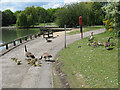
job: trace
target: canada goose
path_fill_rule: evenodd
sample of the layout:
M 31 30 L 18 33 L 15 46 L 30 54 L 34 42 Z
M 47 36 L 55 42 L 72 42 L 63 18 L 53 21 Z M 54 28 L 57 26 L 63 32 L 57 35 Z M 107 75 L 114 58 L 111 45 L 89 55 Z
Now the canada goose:
M 41 60 L 43 57 L 42 56 L 38 59 Z
M 97 44 L 100 46 L 102 46 L 102 42 L 99 40 Z
M 18 59 L 16 58 L 10 58 L 14 61 L 17 62 Z
M 88 46 L 91 46 L 90 43 L 87 43 Z
M 34 64 L 37 66 L 41 66 L 41 62 L 39 61 L 38 61 Z
M 104 42 L 104 44 L 105 48 L 110 46 L 109 42 Z
M 42 58 L 45 58 L 45 61 L 48 57 L 48 59 L 53 58 L 51 57 L 53 56 L 48 53 L 43 53 Z
M 93 32 L 91 32 L 91 36 L 93 36 Z
M 16 58 L 10 58 L 14 61 L 17 62 L 18 59 Z
M 25 46 L 25 53 L 26 57 L 34 59 L 35 57 L 32 53 L 27 51 L 26 44 Z
M 93 34 L 93 32 L 91 32 L 90 39 L 89 37 L 88 41 L 92 41 L 94 39 Z
M 97 44 L 95 40 L 93 43 L 93 47 L 97 47 Z
M 114 37 L 109 37 L 108 42 L 110 42 L 110 39 Z
M 113 37 L 109 37 L 108 41 L 106 42 L 104 42 L 104 44 L 105 48 L 110 46 L 110 39 Z
M 17 60 L 17 65 L 20 65 L 21 63 L 20 59 L 18 62 Z

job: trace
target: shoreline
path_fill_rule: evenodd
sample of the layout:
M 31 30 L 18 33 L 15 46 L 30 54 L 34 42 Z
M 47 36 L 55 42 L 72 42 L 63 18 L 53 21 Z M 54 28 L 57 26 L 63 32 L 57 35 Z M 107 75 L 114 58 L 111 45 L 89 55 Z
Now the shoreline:
M 14 28 L 14 29 L 18 27 L 15 26 L 4 26 L 6 27 L 1 27 L 1 29 L 9 29 Z

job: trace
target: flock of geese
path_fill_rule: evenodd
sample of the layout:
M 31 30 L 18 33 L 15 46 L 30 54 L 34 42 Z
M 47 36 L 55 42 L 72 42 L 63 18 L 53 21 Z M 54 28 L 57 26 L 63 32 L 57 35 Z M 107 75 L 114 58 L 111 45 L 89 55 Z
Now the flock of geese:
M 25 44 L 25 56 L 28 58 L 35 59 L 35 57 L 30 51 L 29 53 Z M 50 60 L 51 57 L 52 59 L 52 55 L 46 52 L 44 53 L 43 53 L 41 57 L 39 59 L 40 61 L 43 57 L 46 61 L 46 59 Z
M 41 60 L 44 59 L 46 60 L 44 61 L 49 61 L 52 57 L 52 55 L 46 52 L 42 54 L 39 58 L 36 58 L 34 54 L 33 53 L 28 51 L 27 48 L 26 44 L 24 47 L 25 55 L 26 59 L 24 59 L 28 61 L 28 64 L 33 64 L 31 65 L 37 66 L 35 65 L 41 66 Z M 16 62 L 17 65 L 20 65 L 21 64 L 21 60 L 19 60 L 16 58 L 11 58 L 12 60 Z M 46 42 L 52 42 L 52 40 L 51 40 L 46 37 L 45 38 Z M 58 37 L 58 36 L 57 35 L 57 37 Z M 54 38 L 53 37 L 53 39 L 54 39 Z
M 109 37 L 107 41 L 103 43 L 99 40 L 97 41 L 99 42 L 93 41 L 94 39 L 93 32 L 91 32 L 90 38 L 87 40 L 91 43 L 87 43 L 88 46 L 91 46 L 92 43 L 93 47 L 101 46 L 105 45 L 103 46 L 108 49 L 107 50 L 113 49 L 111 48 L 110 47 L 110 46 L 114 46 L 116 44 L 114 42 L 110 42 L 110 38 L 111 39 L 114 37 Z M 109 48 L 107 48 L 107 47 L 108 47 Z
M 41 64 L 41 61 L 44 57 L 45 61 L 50 60 L 51 57 L 52 59 L 52 55 L 46 52 L 41 55 L 40 58 L 36 58 L 34 54 L 28 51 L 26 45 L 25 46 L 25 55 L 26 59 L 24 60 L 27 60 L 27 63 L 32 65 L 35 66 L 41 66 L 42 62 Z M 12 60 L 16 62 L 17 65 L 21 65 L 21 60 L 19 60 L 16 58 L 11 58 Z

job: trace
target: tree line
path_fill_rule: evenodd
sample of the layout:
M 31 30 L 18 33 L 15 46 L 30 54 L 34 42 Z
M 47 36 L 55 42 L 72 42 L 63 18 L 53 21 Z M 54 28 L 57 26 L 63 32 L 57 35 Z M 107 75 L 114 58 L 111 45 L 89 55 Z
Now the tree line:
M 82 22 L 84 26 L 97 25 L 103 24 L 102 23 L 103 18 L 104 20 L 104 13 L 102 9 L 100 8 L 104 5 L 106 4 L 103 2 L 82 2 L 80 3 L 75 3 L 68 5 L 66 5 L 60 9 L 60 10 L 56 12 L 56 22 L 59 26 L 63 27 L 65 24 L 69 26 L 67 27 L 74 27 L 79 25 L 79 16 L 82 16 Z
M 37 7 L 31 6 L 33 7 L 26 7 L 24 11 L 17 11 L 13 13 L 12 11 L 8 9 L 2 12 L 2 26 L 7 26 L 13 24 L 15 24 L 20 27 L 28 27 L 32 25 L 33 26 L 38 23 L 53 22 L 55 18 L 55 12 L 60 8 L 51 9 L 53 8 L 47 9 L 47 10 L 41 7 Z
M 14 13 L 10 10 L 6 10 L 2 12 L 2 24 L 3 26 L 7 26 L 11 24 L 16 24 L 18 26 L 22 27 L 26 27 L 33 26 L 38 23 L 43 23 L 54 22 L 60 27 L 64 27 L 65 23 L 67 26 L 68 27 L 74 27 L 79 26 L 79 16 L 82 16 L 82 20 L 83 26 L 100 25 L 102 24 L 103 26 L 103 21 L 106 16 L 110 16 L 105 12 L 108 10 L 103 10 L 103 7 L 105 7 L 109 6 L 109 3 L 105 2 L 81 2 L 79 3 L 75 3 L 62 6 L 64 7 L 59 8 L 51 9 L 53 8 L 47 9 L 45 9 L 41 7 L 33 7 L 35 6 L 30 7 L 26 7 L 24 11 L 17 11 Z M 113 7 L 112 4 L 109 8 Z M 115 21 L 119 22 L 118 20 Z

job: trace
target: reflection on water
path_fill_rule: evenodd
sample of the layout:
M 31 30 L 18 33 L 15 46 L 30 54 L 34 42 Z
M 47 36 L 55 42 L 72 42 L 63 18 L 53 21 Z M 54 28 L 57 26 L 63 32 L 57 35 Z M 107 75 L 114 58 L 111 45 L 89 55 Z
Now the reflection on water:
M 7 28 L 9 29 L 2 29 L 2 42 L 0 39 L 0 44 L 8 42 L 14 40 L 18 38 L 26 35 L 33 34 L 40 32 L 40 29 L 36 28 L 32 29 L 11 29 Z M 0 49 L 4 48 L 6 47 L 2 47 L 2 48 L 0 46 Z

